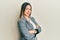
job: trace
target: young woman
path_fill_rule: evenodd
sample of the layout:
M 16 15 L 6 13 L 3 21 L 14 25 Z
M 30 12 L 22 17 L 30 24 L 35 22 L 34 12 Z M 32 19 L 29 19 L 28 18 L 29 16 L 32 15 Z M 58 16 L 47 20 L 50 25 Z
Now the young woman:
M 24 2 L 21 7 L 21 11 L 19 21 L 18 20 L 18 25 L 21 35 L 21 39 L 19 40 L 37 40 L 36 37 L 36 35 L 40 33 L 41 32 L 41 28 L 35 20 L 34 17 L 31 17 L 32 7 L 30 3 L 26 2 Z

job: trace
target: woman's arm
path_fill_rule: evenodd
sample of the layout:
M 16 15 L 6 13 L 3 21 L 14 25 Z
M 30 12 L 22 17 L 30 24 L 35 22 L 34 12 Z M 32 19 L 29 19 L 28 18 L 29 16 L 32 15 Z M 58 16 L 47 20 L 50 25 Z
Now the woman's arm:
M 33 22 L 34 22 L 37 28 L 36 31 L 37 31 L 36 35 L 37 34 L 41 32 L 41 28 L 38 24 L 34 18 L 33 16 L 32 18 L 31 18 Z
M 20 29 L 25 38 L 25 39 L 30 40 L 36 35 L 34 35 L 29 33 L 29 30 L 27 28 L 25 23 L 27 23 L 23 20 L 19 21 L 19 23 Z

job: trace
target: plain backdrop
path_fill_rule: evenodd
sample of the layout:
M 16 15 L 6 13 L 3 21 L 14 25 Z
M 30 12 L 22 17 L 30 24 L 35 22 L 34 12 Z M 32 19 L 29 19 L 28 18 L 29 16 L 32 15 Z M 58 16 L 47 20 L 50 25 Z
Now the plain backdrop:
M 31 3 L 32 7 L 32 15 L 30 16 L 32 16 L 36 19 L 37 23 L 41 26 L 42 30 L 41 33 L 38 34 L 37 37 L 38 40 L 60 40 L 60 0 L 0 0 L 0 40 L 18 40 L 19 37 L 19 33 L 17 23 L 20 12 L 20 8 L 23 2 L 27 2 Z

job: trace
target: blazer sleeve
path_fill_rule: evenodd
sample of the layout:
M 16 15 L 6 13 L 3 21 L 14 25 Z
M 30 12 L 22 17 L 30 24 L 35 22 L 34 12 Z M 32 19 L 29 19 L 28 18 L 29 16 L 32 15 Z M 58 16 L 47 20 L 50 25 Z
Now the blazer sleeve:
M 41 32 L 41 28 L 36 21 L 34 17 L 32 17 L 33 21 L 37 26 L 38 24 L 38 28 L 36 30 L 39 32 L 37 34 Z
M 25 38 L 25 39 L 30 40 L 35 36 L 33 35 L 28 32 L 29 31 L 26 26 L 26 22 L 23 20 L 24 21 L 19 21 L 19 23 L 20 29 Z

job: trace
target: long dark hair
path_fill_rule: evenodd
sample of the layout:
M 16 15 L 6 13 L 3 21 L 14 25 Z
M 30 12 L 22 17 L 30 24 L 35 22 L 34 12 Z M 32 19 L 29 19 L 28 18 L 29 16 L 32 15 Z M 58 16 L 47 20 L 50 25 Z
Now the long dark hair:
M 24 11 L 25 11 L 27 5 L 30 5 L 31 7 L 31 4 L 27 2 L 24 2 L 21 7 L 20 15 L 19 18 L 20 18 L 24 15 Z

